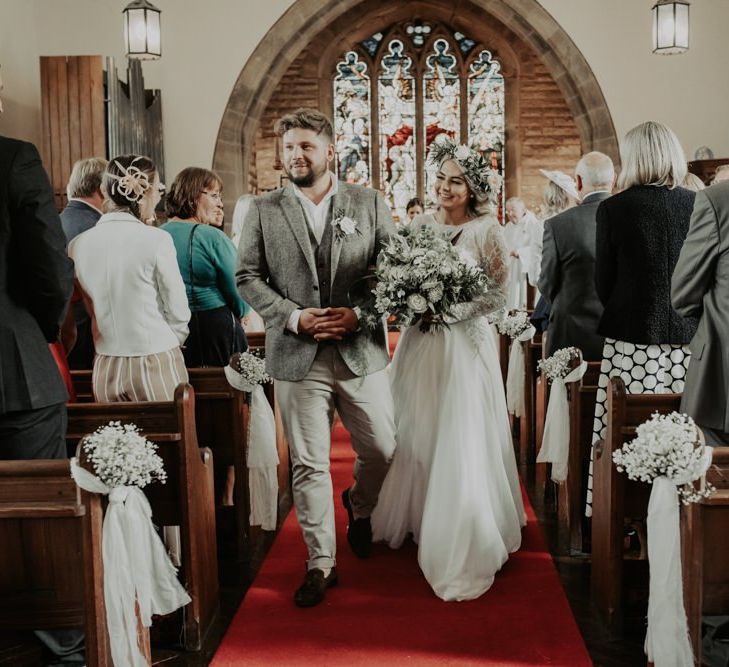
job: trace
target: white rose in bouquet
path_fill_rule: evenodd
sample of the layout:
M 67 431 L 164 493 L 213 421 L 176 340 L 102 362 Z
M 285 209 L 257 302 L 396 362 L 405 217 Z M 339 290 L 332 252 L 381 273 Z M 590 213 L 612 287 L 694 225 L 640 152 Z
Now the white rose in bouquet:
M 408 307 L 418 314 L 422 314 L 427 310 L 428 306 L 428 301 L 423 295 L 415 293 L 410 295 L 407 300 Z

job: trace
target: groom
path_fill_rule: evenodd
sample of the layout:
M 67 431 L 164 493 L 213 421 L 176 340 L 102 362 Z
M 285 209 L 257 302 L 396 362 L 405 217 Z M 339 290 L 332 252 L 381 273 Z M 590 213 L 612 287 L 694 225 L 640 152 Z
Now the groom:
M 358 310 L 350 304 L 348 292 L 375 261 L 382 243 L 394 230 L 391 215 L 381 195 L 374 190 L 337 181 L 328 166 L 335 156 L 333 129 L 328 117 L 314 109 L 300 109 L 278 120 L 276 131 L 283 149 L 283 163 L 291 184 L 282 189 L 258 197 L 253 202 L 244 223 L 238 252 L 237 284 L 242 296 L 266 321 L 266 368 L 276 381 L 276 391 L 291 452 L 294 502 L 309 556 L 305 580 L 293 597 L 297 606 L 312 607 L 323 601 L 326 589 L 336 584 L 336 542 L 332 482 L 329 470 L 332 424 L 335 408 L 351 435 L 356 457 L 353 486 L 344 492 L 342 499 L 349 516 L 348 542 L 357 557 L 369 557 L 372 538 L 370 519 L 395 448 L 392 398 L 385 368 L 389 360 L 383 327 L 373 331 L 359 327 Z

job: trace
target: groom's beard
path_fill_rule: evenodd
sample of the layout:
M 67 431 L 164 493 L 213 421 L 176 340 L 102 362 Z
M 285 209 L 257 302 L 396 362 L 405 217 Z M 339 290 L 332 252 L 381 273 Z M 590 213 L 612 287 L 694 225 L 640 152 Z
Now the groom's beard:
M 324 174 L 328 171 L 328 165 L 326 164 L 318 168 L 315 168 L 308 163 L 301 163 L 301 162 L 296 165 L 299 169 L 299 173 L 295 176 L 292 172 L 291 166 L 286 165 L 286 173 L 292 183 L 299 187 L 310 187 Z M 306 169 L 303 173 L 301 167 L 305 165 Z

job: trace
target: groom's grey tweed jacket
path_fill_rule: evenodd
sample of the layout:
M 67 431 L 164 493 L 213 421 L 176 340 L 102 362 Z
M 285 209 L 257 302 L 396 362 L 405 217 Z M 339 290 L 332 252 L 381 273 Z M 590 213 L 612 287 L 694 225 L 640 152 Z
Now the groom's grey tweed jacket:
M 236 279 L 241 296 L 262 316 L 266 324 L 266 363 L 269 374 L 278 380 L 297 381 L 306 376 L 314 360 L 319 344 L 309 336 L 295 334 L 286 328 L 291 313 L 297 308 L 350 306 L 349 291 L 353 284 L 364 277 L 375 262 L 382 244 L 394 231 L 391 214 L 381 194 L 372 189 L 340 182 L 331 204 L 326 230 L 320 249 L 312 239 L 302 206 L 290 186 L 256 197 L 244 221 L 238 252 Z M 363 329 L 336 343 L 343 359 L 355 375 L 377 372 L 387 365 L 388 359 L 384 328 L 378 327 L 374 332 Z M 347 216 L 357 223 L 356 232 L 349 235 L 339 234 L 330 229 L 333 217 Z M 324 251 L 331 243 L 331 253 Z

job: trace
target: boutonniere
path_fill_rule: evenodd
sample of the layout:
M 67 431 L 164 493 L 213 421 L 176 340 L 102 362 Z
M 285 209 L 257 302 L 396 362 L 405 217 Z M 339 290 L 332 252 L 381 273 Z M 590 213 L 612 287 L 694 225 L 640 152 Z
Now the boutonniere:
M 332 225 L 336 240 L 342 240 L 347 236 L 355 234 L 361 235 L 361 230 L 359 229 L 357 221 L 345 215 L 345 211 L 341 209 L 337 209 L 334 213 Z

